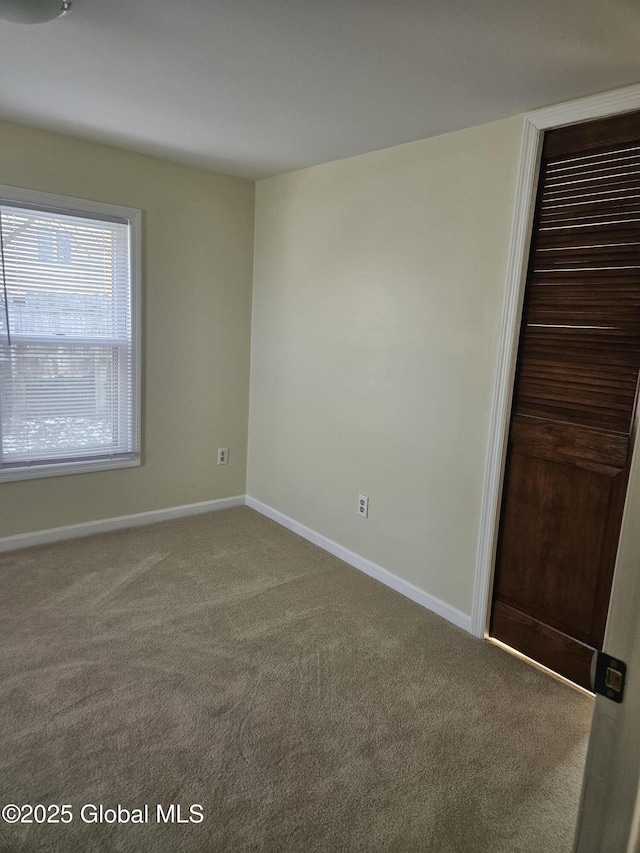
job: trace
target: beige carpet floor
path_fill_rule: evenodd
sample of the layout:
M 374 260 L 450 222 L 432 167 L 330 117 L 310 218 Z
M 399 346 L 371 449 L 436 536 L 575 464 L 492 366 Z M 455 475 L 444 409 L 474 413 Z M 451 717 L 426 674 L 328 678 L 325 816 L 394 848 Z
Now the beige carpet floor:
M 71 824 L 0 824 L 1 852 L 55 851 L 61 853 L 184 853 L 191 851 L 330 853 L 334 851 L 468 853 L 570 853 L 592 706 L 592 701 L 492 645 L 477 640 L 247 508 L 238 509 L 0 555 L 0 804 L 70 804 Z M 83 823 L 82 805 L 151 809 L 146 824 Z M 202 823 L 158 824 L 155 806 L 180 805 L 183 820 L 192 804 L 202 804 Z

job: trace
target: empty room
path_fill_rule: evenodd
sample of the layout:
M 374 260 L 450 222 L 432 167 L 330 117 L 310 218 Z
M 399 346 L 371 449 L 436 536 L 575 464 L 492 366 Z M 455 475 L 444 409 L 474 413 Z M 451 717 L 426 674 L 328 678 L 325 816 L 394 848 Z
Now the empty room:
M 640 853 L 640 454 L 635 441 L 640 347 L 640 9 L 630 2 L 320 2 L 316 0 L 0 0 L 0 853 L 199 853 Z

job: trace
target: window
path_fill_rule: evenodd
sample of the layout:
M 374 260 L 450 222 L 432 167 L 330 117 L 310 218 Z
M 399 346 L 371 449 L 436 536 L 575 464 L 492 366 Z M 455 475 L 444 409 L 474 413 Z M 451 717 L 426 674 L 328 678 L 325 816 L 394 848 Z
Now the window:
M 0 186 L 0 480 L 12 480 L 135 465 L 139 464 L 139 325 L 140 211 Z

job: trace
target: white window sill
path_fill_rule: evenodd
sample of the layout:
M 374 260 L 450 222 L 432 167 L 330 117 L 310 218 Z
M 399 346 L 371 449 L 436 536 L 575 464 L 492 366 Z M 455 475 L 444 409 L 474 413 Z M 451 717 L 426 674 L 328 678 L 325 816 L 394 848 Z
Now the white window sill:
M 0 483 L 57 476 L 87 473 L 124 468 L 138 467 L 142 464 L 140 458 L 138 454 L 134 458 L 96 460 L 45 464 L 41 465 L 34 464 L 29 467 L 0 470 Z

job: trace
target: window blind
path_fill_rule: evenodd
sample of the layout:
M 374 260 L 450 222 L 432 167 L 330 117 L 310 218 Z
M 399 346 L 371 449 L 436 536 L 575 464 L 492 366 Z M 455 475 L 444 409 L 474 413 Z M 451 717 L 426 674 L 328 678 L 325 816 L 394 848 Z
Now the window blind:
M 133 457 L 137 451 L 134 417 L 134 368 L 129 221 L 0 203 L 0 229 L 2 257 L 0 295 L 0 470 L 58 463 Z

